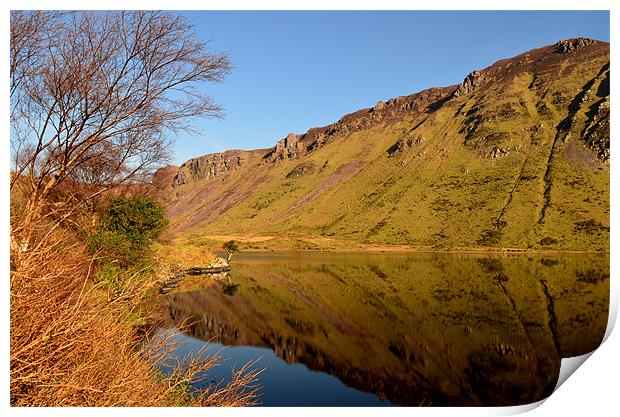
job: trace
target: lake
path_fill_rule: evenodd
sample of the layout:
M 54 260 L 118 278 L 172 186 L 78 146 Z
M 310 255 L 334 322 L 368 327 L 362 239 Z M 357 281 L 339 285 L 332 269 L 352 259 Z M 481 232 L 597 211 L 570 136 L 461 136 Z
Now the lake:
M 609 258 L 607 254 L 533 255 L 495 255 L 404 253 L 395 254 L 302 252 L 298 253 L 241 253 L 233 259 L 230 276 L 221 280 L 205 276 L 203 282 L 172 293 L 167 298 L 168 323 L 157 330 L 159 336 L 171 336 L 179 346 L 168 355 L 177 358 L 206 349 L 207 353 L 219 352 L 224 361 L 208 372 L 207 379 L 193 385 L 196 390 L 231 378 L 231 370 L 257 358 L 254 369 L 264 369 L 259 378 L 262 406 L 374 406 L 519 405 L 537 401 L 551 394 L 557 382 L 561 358 L 586 354 L 600 345 L 607 325 L 609 298 Z

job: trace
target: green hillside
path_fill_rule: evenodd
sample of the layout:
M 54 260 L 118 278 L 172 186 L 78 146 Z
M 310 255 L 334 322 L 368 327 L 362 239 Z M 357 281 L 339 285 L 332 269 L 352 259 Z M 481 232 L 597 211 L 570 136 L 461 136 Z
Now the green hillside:
M 609 250 L 609 44 L 582 38 L 563 41 L 498 62 L 485 69 L 473 72 L 458 86 L 430 89 L 410 96 L 396 98 L 346 116 L 334 124 L 285 138 L 272 149 L 252 151 L 234 151 L 197 158 L 184 164 L 175 175 L 166 208 L 171 219 L 169 237 L 197 242 L 237 237 L 256 237 L 257 247 L 267 247 L 284 237 L 290 242 L 303 241 L 302 247 L 339 246 L 337 242 L 441 248 L 468 247 L 502 247 L 544 249 Z

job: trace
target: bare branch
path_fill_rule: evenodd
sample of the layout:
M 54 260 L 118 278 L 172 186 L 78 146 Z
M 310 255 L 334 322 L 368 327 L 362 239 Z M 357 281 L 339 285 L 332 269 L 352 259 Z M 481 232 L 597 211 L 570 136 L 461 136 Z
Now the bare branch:
M 191 129 L 191 121 L 198 117 L 220 117 L 222 109 L 200 90 L 207 83 L 220 82 L 231 69 L 227 55 L 209 51 L 206 43 L 197 39 L 191 26 L 183 17 L 161 12 L 137 11 L 60 13 L 39 11 L 19 11 L 11 13 L 11 111 L 12 129 L 11 146 L 15 153 L 11 191 L 17 182 L 28 183 L 31 190 L 27 205 L 28 223 L 40 216 L 42 204 L 60 184 L 70 179 L 93 186 L 107 188 L 140 180 L 167 161 L 168 135 L 171 131 Z

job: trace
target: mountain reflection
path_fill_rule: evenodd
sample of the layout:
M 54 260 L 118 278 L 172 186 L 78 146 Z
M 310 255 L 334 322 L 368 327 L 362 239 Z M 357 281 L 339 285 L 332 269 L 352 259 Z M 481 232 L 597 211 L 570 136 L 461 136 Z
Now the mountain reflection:
M 502 256 L 484 257 L 469 255 L 419 254 L 409 255 L 291 253 L 274 255 L 246 254 L 235 260 L 231 274 L 236 290 L 226 290 L 222 284 L 205 278 L 205 288 L 170 295 L 169 312 L 175 325 L 186 324 L 183 331 L 194 337 L 233 346 L 245 345 L 270 348 L 288 363 L 303 363 L 310 369 L 331 374 L 349 386 L 401 405 L 515 405 L 535 402 L 551 394 L 557 382 L 561 358 L 582 355 L 598 347 L 606 329 L 609 298 L 609 258 L 602 255 Z M 268 368 L 260 378 L 269 378 Z

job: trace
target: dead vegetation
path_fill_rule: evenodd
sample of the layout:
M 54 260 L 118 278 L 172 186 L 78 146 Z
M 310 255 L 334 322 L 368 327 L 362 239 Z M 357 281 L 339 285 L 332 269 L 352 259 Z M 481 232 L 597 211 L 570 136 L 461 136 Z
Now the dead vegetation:
M 10 389 L 11 406 L 245 406 L 257 403 L 256 371 L 247 366 L 236 372 L 231 382 L 223 386 L 214 386 L 202 393 L 191 393 L 189 384 L 201 378 L 203 373 L 218 363 L 218 357 L 198 355 L 180 362 L 169 376 L 157 372 L 157 366 L 165 361 L 166 353 L 174 347 L 170 339 L 159 340 L 155 349 L 149 345 L 149 337 L 137 331 L 142 301 L 156 282 L 143 280 L 127 286 L 122 294 L 108 293 L 92 282 L 95 263 L 80 244 L 56 237 L 38 250 L 12 256 L 11 276 Z

